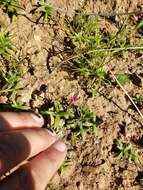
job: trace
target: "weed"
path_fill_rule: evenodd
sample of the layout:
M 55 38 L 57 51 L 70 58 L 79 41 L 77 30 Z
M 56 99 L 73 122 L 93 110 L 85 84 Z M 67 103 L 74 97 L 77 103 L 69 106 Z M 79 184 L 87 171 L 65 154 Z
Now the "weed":
M 23 103 L 18 101 L 18 102 L 14 100 L 10 105 L 10 106 L 14 111 L 27 110 L 28 110 L 28 106 L 27 106 Z
M 38 3 L 37 8 L 36 8 L 38 13 L 40 14 L 40 18 L 38 19 L 39 21 L 42 17 L 44 21 L 45 20 L 46 20 L 50 18 L 51 17 L 54 10 L 52 7 L 51 5 L 50 7 L 50 2 L 49 2 L 46 0 L 39 0 Z
M 82 16 L 78 14 L 74 16 L 74 17 L 72 22 L 67 21 L 68 27 L 68 31 L 67 33 L 69 40 L 72 43 L 68 46 L 71 47 L 72 57 L 67 61 L 69 64 L 74 74 L 79 77 L 80 82 L 90 88 L 96 88 L 102 84 L 106 81 L 106 77 L 105 64 L 109 63 L 113 59 L 118 57 L 126 58 L 128 54 L 128 50 L 137 49 L 140 47 L 130 47 L 130 41 L 128 37 L 132 29 L 125 24 L 121 27 L 120 27 L 118 31 L 113 33 L 106 32 L 100 29 L 99 22 L 97 17 L 92 15 L 82 15 Z
M 138 31 L 139 31 L 143 30 L 143 19 L 137 24 L 136 29 Z
M 61 166 L 59 171 L 60 171 L 61 176 L 63 176 L 66 168 L 71 165 L 71 161 L 68 159 L 66 160 L 64 160 L 63 164 Z
M 8 32 L 1 28 L 0 31 L 0 84 L 1 88 L 0 91 L 0 95 L 4 95 L 9 96 L 7 97 L 11 99 L 11 101 L 15 100 L 18 90 L 21 88 L 20 83 L 21 78 L 23 75 L 20 65 L 20 62 L 22 62 L 15 57 L 16 49 L 13 43 L 12 42 L 12 37 L 11 33 Z
M 15 100 L 11 101 L 9 101 L 9 104 L 3 103 L 5 104 L 0 104 L 1 106 L 0 107 L 0 111 L 6 111 L 15 112 L 28 111 L 31 109 L 23 103 L 21 102 L 19 102 Z
M 141 107 L 143 106 L 143 96 L 141 95 L 134 97 L 133 99 L 138 106 Z
M 73 114 L 74 112 L 74 117 L 72 119 L 67 121 L 67 125 L 71 127 L 72 128 L 78 127 L 78 131 L 76 133 L 76 137 L 81 136 L 84 138 L 86 132 L 91 130 L 92 128 L 92 131 L 95 135 L 97 131 L 96 132 L 97 124 L 97 118 L 95 113 L 90 111 L 87 107 L 82 107 L 84 106 L 79 107 L 73 106 L 72 109 Z
M 73 130 L 76 138 L 81 136 L 84 138 L 85 135 L 87 131 L 92 131 L 92 133 L 96 134 L 96 129 L 99 121 L 98 120 L 95 113 L 90 111 L 88 108 L 81 106 L 80 107 L 76 106 L 73 104 L 66 105 L 65 107 L 60 104 L 60 103 L 56 101 L 55 100 L 54 105 L 50 111 L 42 111 L 41 113 L 50 117 L 50 122 L 48 125 L 48 127 L 57 131 L 58 132 L 65 126 L 69 128 L 71 129 L 69 130 Z
M 127 74 L 117 74 L 116 77 L 120 84 L 124 86 L 125 84 L 129 82 L 129 78 Z
M 93 16 L 82 16 L 76 15 L 73 20 L 70 24 L 70 28 L 69 37 L 74 48 L 74 50 L 73 54 L 78 55 L 75 59 L 72 60 L 71 65 L 73 72 L 80 76 L 80 77 L 82 81 L 89 80 L 88 85 L 92 86 L 97 80 L 104 80 L 106 74 L 105 70 L 103 66 L 109 61 L 109 55 L 111 54 L 110 52 L 102 51 L 98 51 L 99 48 L 100 49 L 106 48 L 110 48 L 111 46 L 109 40 L 110 39 L 105 39 L 105 38 L 100 30 L 100 29 L 97 18 Z M 90 51 L 90 54 L 86 53 Z M 96 51 L 92 51 L 96 49 L 97 49 Z
M 63 106 L 57 101 L 55 101 L 51 111 L 43 111 L 41 112 L 42 114 L 50 116 L 50 121 L 51 121 L 49 125 L 48 126 L 48 127 L 53 129 L 57 131 L 61 129 L 65 124 L 66 119 L 68 119 L 71 115 L 71 113 L 65 110 Z
M 19 65 L 19 61 L 15 60 L 14 59 L 13 57 L 12 59 L 8 60 L 4 60 L 3 65 L 4 63 L 4 66 L 0 68 L 0 83 L 1 87 L 0 92 L 1 95 L 5 95 L 11 99 L 12 101 L 15 100 L 17 93 L 21 88 L 20 82 L 21 80 L 22 75 L 23 77 L 23 73 Z
M 12 18 L 15 16 L 17 16 L 17 15 L 18 10 L 19 12 L 20 6 L 17 0 L 0 0 L 0 6 L 4 11 L 4 12 L 8 13 L 9 17 Z
M 12 41 L 12 35 L 8 32 L 7 32 L 2 29 L 0 31 L 0 56 L 7 57 L 9 57 L 14 49 L 14 47 Z
M 131 144 L 127 144 L 122 142 L 118 140 L 116 143 L 116 150 L 117 148 L 116 152 L 116 156 L 120 159 L 127 159 L 129 162 L 130 163 L 134 161 L 137 161 L 137 154 L 133 148 Z
M 17 90 L 21 89 L 20 88 L 19 83 L 21 78 L 20 77 L 18 73 L 14 73 L 10 71 L 11 72 L 5 73 L 1 73 L 1 79 L 0 83 L 1 81 L 3 85 L 2 86 L 1 91 L 0 89 L 0 94 L 10 94 L 10 95 L 13 99 L 16 95 L 17 94 Z
M 113 33 L 109 34 L 109 43 L 108 41 L 109 48 L 111 48 L 115 49 L 115 50 L 112 55 L 114 57 L 120 57 L 127 58 L 128 56 L 128 52 L 125 48 L 123 51 L 116 51 L 116 47 L 117 49 L 120 48 L 124 48 L 129 46 L 130 44 L 128 37 L 129 33 L 130 33 L 128 25 L 124 24 L 125 25 L 121 26 L 122 27 L 118 29 L 118 32 Z

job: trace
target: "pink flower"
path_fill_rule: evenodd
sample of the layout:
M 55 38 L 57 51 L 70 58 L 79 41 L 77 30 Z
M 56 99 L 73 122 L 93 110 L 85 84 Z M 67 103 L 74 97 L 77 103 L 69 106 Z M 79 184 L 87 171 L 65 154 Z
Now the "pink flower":
M 75 95 L 74 95 L 70 97 L 70 102 L 71 104 L 75 104 L 78 99 L 79 98 Z

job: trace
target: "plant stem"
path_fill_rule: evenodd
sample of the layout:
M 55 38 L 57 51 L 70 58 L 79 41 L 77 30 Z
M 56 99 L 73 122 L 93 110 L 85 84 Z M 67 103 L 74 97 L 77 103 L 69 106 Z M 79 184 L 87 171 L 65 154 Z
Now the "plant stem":
M 117 51 L 130 50 L 143 50 L 143 47 L 141 46 L 128 46 L 130 47 L 116 48 L 112 48 L 106 49 L 108 48 L 103 49 L 105 48 L 101 49 L 103 48 L 99 49 L 101 48 L 93 50 L 87 52 L 83 52 L 82 55 L 86 54 L 90 54 L 96 52 L 110 51 L 114 51 L 117 52 L 115 51 L 119 52 Z M 75 55 L 69 58 L 64 61 L 61 62 L 64 63 L 77 58 L 80 57 L 80 53 L 79 55 Z

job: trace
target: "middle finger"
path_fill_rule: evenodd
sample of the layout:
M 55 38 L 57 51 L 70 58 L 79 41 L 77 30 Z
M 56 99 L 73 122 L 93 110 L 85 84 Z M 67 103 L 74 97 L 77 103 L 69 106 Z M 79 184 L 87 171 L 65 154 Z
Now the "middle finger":
M 21 130 L 12 132 L 2 133 L 0 136 L 0 176 L 4 175 L 7 172 L 22 162 L 34 156 L 43 151 L 49 147 L 57 140 L 55 135 L 45 129 L 27 129 L 25 130 Z

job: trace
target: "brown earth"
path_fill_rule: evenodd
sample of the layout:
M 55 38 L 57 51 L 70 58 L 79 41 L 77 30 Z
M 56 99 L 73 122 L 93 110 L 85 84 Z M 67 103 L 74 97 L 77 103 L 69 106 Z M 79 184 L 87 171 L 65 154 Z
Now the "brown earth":
M 66 168 L 63 176 L 57 174 L 54 178 L 51 184 L 53 189 L 60 190 L 140 190 L 141 186 L 136 178 L 143 170 L 142 166 L 143 160 L 143 152 L 142 148 L 143 144 L 139 143 L 139 140 L 143 139 L 142 121 L 141 118 L 135 110 L 130 108 L 131 104 L 121 89 L 116 86 L 108 85 L 101 87 L 96 98 L 91 97 L 82 89 L 77 80 L 72 78 L 70 74 L 60 68 L 62 57 L 58 55 L 53 55 L 53 51 L 58 52 L 64 49 L 63 41 L 65 36 L 64 26 L 64 19 L 66 11 L 71 18 L 75 10 L 79 9 L 81 5 L 79 0 L 54 0 L 54 6 L 62 8 L 61 14 L 56 13 L 48 24 L 37 24 L 27 19 L 26 17 L 19 15 L 15 21 L 11 23 L 9 19 L 5 14 L 1 12 L 1 18 L 0 23 L 15 35 L 14 41 L 18 50 L 17 56 L 27 59 L 21 67 L 25 72 L 21 85 L 25 88 L 19 94 L 18 100 L 25 103 L 33 109 L 37 109 L 46 103 L 47 100 L 60 100 L 65 97 L 68 98 L 72 95 L 77 94 L 79 98 L 78 104 L 85 104 L 100 117 L 104 120 L 98 130 L 98 137 L 88 134 L 84 140 L 79 139 L 76 146 L 72 146 L 70 141 L 67 140 L 65 134 L 65 141 L 68 147 L 68 157 L 71 161 L 71 165 Z M 109 64 L 107 70 L 111 70 L 115 73 L 135 73 L 141 78 L 141 84 L 138 86 L 131 81 L 124 87 L 131 96 L 143 93 L 143 54 L 138 57 L 130 52 L 126 60 L 119 59 Z M 131 12 L 141 9 L 143 4 L 142 0 L 90 0 L 87 11 L 94 12 L 100 14 L 111 14 L 115 12 Z M 111 152 L 114 141 L 119 138 L 126 142 L 132 143 L 138 152 L 140 162 L 136 164 L 134 163 L 130 164 L 126 161 L 122 161 L 115 158 Z M 36 19 L 29 12 L 32 4 L 27 1 L 23 1 L 23 6 L 26 6 L 26 15 L 34 21 Z M 116 30 L 115 25 L 105 19 L 101 19 L 104 26 L 107 30 Z M 125 16 L 118 16 L 121 22 L 127 17 Z M 42 90 L 43 85 L 45 90 Z M 143 172 L 141 177 L 143 179 Z

